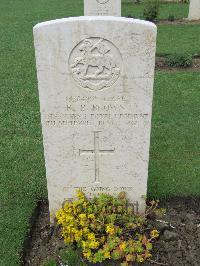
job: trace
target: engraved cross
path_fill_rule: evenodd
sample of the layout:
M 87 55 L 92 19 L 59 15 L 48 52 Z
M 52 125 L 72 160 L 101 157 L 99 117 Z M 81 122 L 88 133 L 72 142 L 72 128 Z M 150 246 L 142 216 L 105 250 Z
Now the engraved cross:
M 94 155 L 95 171 L 95 183 L 100 183 L 99 168 L 99 156 L 102 155 L 110 155 L 114 154 L 115 150 L 116 149 L 105 150 L 101 150 L 99 146 L 99 133 L 102 131 L 94 131 L 94 149 L 92 150 L 79 150 L 79 155 L 86 155 L 91 154 L 89 155 Z

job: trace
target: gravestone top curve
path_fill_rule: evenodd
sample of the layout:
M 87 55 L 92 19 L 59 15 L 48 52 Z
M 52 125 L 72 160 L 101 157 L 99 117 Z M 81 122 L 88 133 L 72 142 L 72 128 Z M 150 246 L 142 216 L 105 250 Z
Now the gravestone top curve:
M 154 28 L 156 32 L 157 30 L 157 26 L 152 22 L 151 22 L 144 20 L 129 18 L 122 17 L 104 16 L 87 16 L 89 17 L 83 16 L 79 16 L 81 17 L 75 17 L 65 18 L 53 20 L 37 23 L 33 28 L 34 33 L 38 29 L 42 27 L 49 26 L 53 26 L 58 24 L 76 22 L 80 21 L 90 22 L 88 23 L 95 21 L 95 22 L 108 21 L 130 23 L 133 25 L 143 26 L 145 27 Z

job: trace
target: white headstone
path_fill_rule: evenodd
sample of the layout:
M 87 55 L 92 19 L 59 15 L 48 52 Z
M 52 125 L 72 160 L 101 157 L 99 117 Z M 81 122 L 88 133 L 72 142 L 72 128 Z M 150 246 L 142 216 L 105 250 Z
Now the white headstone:
M 191 20 L 200 20 L 200 0 L 190 0 L 189 14 L 188 19 Z
M 87 16 L 99 16 L 97 15 L 106 16 L 121 16 L 121 0 L 84 0 L 84 15 Z
M 50 209 L 52 218 L 65 199 L 73 198 L 76 189 L 82 189 L 89 197 L 101 193 L 117 194 L 122 191 L 126 192 L 129 199 L 137 205 L 139 212 L 144 212 L 147 184 L 150 137 L 153 89 L 156 39 L 156 26 L 149 22 L 125 18 L 103 17 L 85 17 L 56 20 L 39 24 L 34 27 L 34 33 L 41 114 L 47 178 Z

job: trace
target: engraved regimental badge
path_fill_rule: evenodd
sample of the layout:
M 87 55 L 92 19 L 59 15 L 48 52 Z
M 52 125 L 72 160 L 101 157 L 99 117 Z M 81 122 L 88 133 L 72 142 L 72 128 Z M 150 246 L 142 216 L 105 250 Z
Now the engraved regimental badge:
M 83 40 L 73 49 L 70 55 L 69 60 L 69 67 L 71 72 L 74 79 L 81 87 L 90 89 L 94 91 L 101 90 L 105 88 L 108 88 L 114 84 L 120 76 L 122 59 L 118 49 L 109 41 L 102 38 L 92 37 Z

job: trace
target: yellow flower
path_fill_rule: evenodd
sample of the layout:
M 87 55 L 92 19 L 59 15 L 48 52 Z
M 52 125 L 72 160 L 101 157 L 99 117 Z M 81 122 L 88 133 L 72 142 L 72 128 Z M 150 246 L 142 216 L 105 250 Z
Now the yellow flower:
M 115 232 L 114 226 L 112 225 L 107 225 L 106 228 L 106 232 L 111 235 L 113 235 Z
M 144 258 L 140 255 L 138 255 L 137 258 L 137 262 L 141 263 L 144 262 Z
M 78 190 L 77 193 L 77 197 L 80 199 L 84 199 L 85 197 L 84 193 L 82 191 Z
M 126 247 L 126 242 L 122 242 L 119 246 L 122 251 L 125 251 Z
M 130 254 L 129 253 L 126 257 L 126 261 L 129 262 L 134 261 L 135 258 L 134 255 Z
M 87 222 L 87 217 L 85 213 L 81 213 L 81 215 L 80 213 L 78 217 L 80 218 L 80 222 L 79 222 L 82 227 L 83 225 L 83 227 L 87 225 L 88 221 Z
M 82 241 L 81 244 L 84 251 L 86 248 L 88 248 L 88 243 L 86 241 Z
M 88 204 L 87 202 L 83 202 L 83 207 L 86 208 Z
M 104 254 L 104 258 L 108 259 L 112 259 L 111 258 L 110 252 L 106 251 Z
M 75 233 L 75 239 L 77 242 L 81 240 L 82 236 L 82 230 L 76 230 Z
M 63 209 L 61 209 L 57 211 L 56 214 L 57 223 L 60 224 L 62 224 L 65 220 L 65 211 L 64 213 Z
M 65 236 L 64 241 L 66 244 L 70 244 L 74 242 L 74 239 L 71 237 L 66 237 Z
M 105 236 L 102 236 L 100 240 L 100 241 L 103 245 L 106 239 Z
M 152 238 L 156 238 L 159 237 L 159 233 L 158 230 L 155 229 L 151 231 L 151 236 Z
M 72 207 L 72 203 L 68 202 L 67 201 L 64 205 L 64 210 L 66 211 L 70 211 L 71 209 L 70 208 Z
M 96 219 L 95 218 L 94 214 L 90 214 L 89 213 L 88 218 L 92 219 Z
M 81 213 L 80 215 L 79 213 L 79 218 L 82 219 L 86 219 L 87 218 L 85 213 Z
M 94 249 L 96 249 L 99 245 L 99 243 L 97 241 L 93 240 L 90 242 L 89 243 L 89 248 Z
M 84 257 L 88 259 L 90 258 L 92 254 L 90 249 L 89 251 L 88 249 L 88 251 L 83 253 Z
M 104 258 L 106 259 L 110 259 L 111 258 L 109 250 L 108 252 L 107 250 L 104 254 Z
M 106 196 L 93 201 L 87 199 L 83 192 L 78 190 L 76 200 L 70 202 L 70 201 L 64 203 L 64 207 L 56 212 L 57 224 L 61 224 L 61 234 L 66 244 L 74 244 L 82 250 L 82 254 L 87 261 L 96 263 L 97 262 L 106 260 L 111 258 L 115 260 L 122 259 L 126 260 L 122 264 L 127 266 L 131 261 L 141 263 L 147 260 L 151 255 L 150 251 L 152 248 L 152 240 L 158 237 L 159 233 L 156 229 L 152 229 L 148 237 L 140 233 L 134 232 L 133 238 L 131 235 L 134 229 L 143 225 L 144 222 L 142 218 L 138 218 L 135 223 L 129 221 L 125 216 L 132 217 L 132 208 L 127 209 L 125 208 L 126 202 L 124 197 L 117 199 L 123 201 L 119 204 L 113 200 L 113 207 L 109 208 L 107 212 L 103 211 L 106 209 L 104 198 L 110 200 L 110 196 Z M 122 220 L 122 229 L 116 222 L 116 215 L 120 216 Z M 96 220 L 99 216 L 103 216 L 104 222 Z M 123 232 L 126 227 L 127 233 Z M 106 217 L 111 214 L 110 219 Z M 127 238 L 128 234 L 131 237 Z M 119 210 L 118 214 L 115 213 Z
M 88 234 L 89 230 L 88 227 L 85 227 L 82 229 L 84 234 Z
M 93 233 L 89 233 L 87 237 L 88 237 L 88 240 L 95 240 L 95 234 Z

